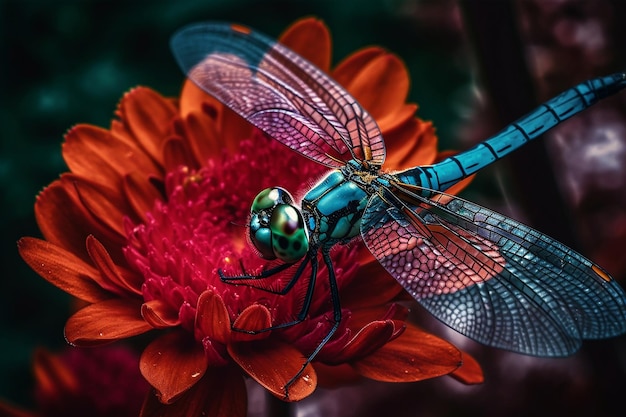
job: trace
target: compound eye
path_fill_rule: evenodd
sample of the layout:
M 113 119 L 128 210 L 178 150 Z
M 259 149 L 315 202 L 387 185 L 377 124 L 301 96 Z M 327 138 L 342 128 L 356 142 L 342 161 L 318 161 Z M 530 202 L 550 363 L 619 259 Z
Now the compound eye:
M 270 210 L 279 204 L 293 204 L 293 198 L 288 191 L 280 187 L 271 187 L 265 189 L 258 194 L 253 201 L 251 208 L 251 212 L 256 213 L 265 210 Z
M 257 214 L 252 214 L 250 220 L 249 235 L 252 243 L 259 253 L 262 258 L 270 260 L 276 259 L 273 249 L 272 242 L 272 233 L 268 223 L 266 220 L 260 219 L 261 215 Z M 261 214 L 265 217 L 265 212 Z
M 294 207 L 288 204 L 279 204 L 273 210 L 270 222 L 271 235 L 273 251 L 276 257 L 286 262 L 294 262 L 302 258 L 308 252 L 309 246 L 307 230 L 304 225 L 302 214 Z

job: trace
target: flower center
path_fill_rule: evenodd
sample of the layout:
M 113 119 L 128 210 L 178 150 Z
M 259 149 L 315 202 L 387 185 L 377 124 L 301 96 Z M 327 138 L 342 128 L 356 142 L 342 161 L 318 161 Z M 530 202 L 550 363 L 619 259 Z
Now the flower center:
M 221 282 L 217 270 L 222 269 L 229 273 L 253 272 L 267 266 L 245 240 L 247 230 L 241 226 L 247 223 L 251 203 L 259 190 L 278 184 L 296 191 L 295 195 L 302 195 L 305 187 L 324 173 L 324 167 L 305 159 L 276 142 L 260 136 L 241 142 L 239 151 L 233 155 L 224 155 L 221 160 L 211 160 L 196 173 L 182 167 L 169 173 L 165 179 L 166 200 L 156 202 L 145 223 L 136 225 L 127 232 L 128 239 L 125 254 L 130 265 L 144 277 L 143 296 L 146 302 L 158 300 L 168 317 L 177 317 L 179 324 L 200 339 L 208 336 L 194 332 L 197 302 L 200 295 L 209 288 L 223 299 L 232 321 L 247 307 L 253 304 L 263 304 L 271 312 L 273 324 L 294 320 L 300 309 L 307 279 L 285 296 L 276 295 L 244 285 L 236 286 Z M 339 249 L 338 278 L 355 275 L 356 267 L 348 254 L 351 249 Z M 314 304 L 320 310 L 310 312 L 320 316 L 331 314 L 327 282 L 320 278 L 319 291 L 325 299 Z M 320 267 L 319 276 L 328 274 L 324 267 Z M 305 271 L 303 277 L 308 278 L 309 271 Z

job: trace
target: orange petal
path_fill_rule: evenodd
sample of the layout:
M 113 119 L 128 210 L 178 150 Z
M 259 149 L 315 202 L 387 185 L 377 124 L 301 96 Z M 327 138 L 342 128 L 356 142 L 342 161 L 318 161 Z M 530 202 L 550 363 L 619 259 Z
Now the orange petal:
M 182 139 L 177 137 L 170 137 L 163 143 L 163 151 L 164 159 L 163 164 L 167 172 L 171 172 L 182 166 L 194 168 L 196 164 L 190 149 L 185 146 Z
M 0 415 L 6 417 L 40 417 L 39 415 L 29 411 L 23 410 L 6 403 L 4 401 L 0 401 Z
M 63 395 L 74 394 L 78 394 L 79 388 L 79 381 L 75 373 L 70 370 L 60 359 L 49 352 L 40 348 L 35 351 L 33 363 L 34 367 L 34 374 L 38 389 L 42 393 L 44 398 L 62 398 Z
M 152 173 L 158 173 L 160 168 L 138 147 L 117 139 L 108 130 L 85 124 L 76 126 L 69 130 L 65 137 L 65 142 L 63 146 L 63 156 L 71 171 L 76 174 L 99 184 L 108 184 L 113 187 L 123 175 L 130 171 L 136 170 L 142 172 L 147 176 Z
M 87 253 L 84 242 L 88 234 L 93 233 L 97 235 L 100 228 L 79 200 L 77 193 L 72 181 L 73 176 L 63 175 L 59 180 L 55 181 L 38 196 L 35 205 L 35 215 L 39 228 L 46 240 L 64 248 L 88 262 L 90 258 Z
M 298 401 L 310 395 L 315 389 L 317 382 L 317 376 L 312 365 L 308 364 L 300 375 L 288 389 L 285 393 L 285 386 L 301 369 L 305 361 L 303 355 L 293 346 L 278 340 L 271 338 L 257 342 L 250 342 L 232 343 L 228 345 L 228 351 L 236 363 L 247 373 L 275 396 L 286 401 Z
M 422 380 L 448 374 L 457 369 L 462 361 L 460 351 L 449 343 L 435 336 L 408 324 L 404 333 L 399 337 L 376 351 L 372 354 L 352 364 L 356 371 L 362 375 L 371 379 L 388 382 L 406 382 Z
M 106 249 L 93 235 L 87 236 L 86 244 L 89 255 L 100 273 L 95 279 L 101 287 L 118 294 L 134 295 L 142 295 L 140 286 L 134 286 L 127 281 L 113 261 Z
M 279 38 L 279 42 L 291 49 L 327 73 L 330 67 L 331 53 L 331 40 L 329 31 L 325 24 L 320 20 L 315 18 L 309 17 L 297 21 L 288 28 Z
M 247 395 L 244 380 L 239 370 L 231 366 L 211 369 L 192 387 L 171 404 L 164 404 L 158 401 L 157 397 L 152 392 L 148 395 L 141 411 L 140 417 L 196 417 L 200 416 L 207 417 L 245 417 L 247 412 Z
M 337 364 L 357 360 L 370 354 L 380 348 L 389 341 L 395 330 L 395 326 L 392 320 L 387 320 L 383 321 L 378 321 L 370 323 L 361 329 L 332 360 L 331 364 Z
M 95 346 L 145 333 L 152 328 L 141 316 L 141 304 L 139 300 L 123 299 L 110 299 L 90 305 L 80 310 L 68 319 L 65 328 L 65 338 L 70 344 L 83 347 L 88 346 Z
M 346 363 L 338 365 L 329 365 L 319 362 L 315 362 L 314 365 L 318 378 L 318 386 L 325 388 L 334 388 L 353 384 L 363 377 L 355 371 L 350 365 Z
M 202 109 L 203 103 L 207 103 L 215 108 L 217 113 L 222 108 L 222 104 L 199 87 L 194 83 L 188 79 L 185 79 L 180 96 L 180 116 L 184 119 L 191 113 L 195 112 L 198 113 L 202 113 Z
M 190 149 L 198 166 L 203 166 L 210 157 L 220 157 L 222 152 L 223 147 L 222 143 L 224 140 L 216 130 L 218 124 L 216 120 L 208 116 L 204 113 L 198 111 L 189 113 L 181 124 L 182 134 L 185 139 L 186 144 Z
M 383 48 L 377 47 L 367 47 L 352 54 L 337 65 L 335 69 L 332 72 L 332 77 L 341 85 L 345 87 L 349 84 L 366 65 L 378 57 L 387 53 Z
M 172 119 L 177 115 L 177 110 L 174 106 L 171 101 L 167 100 L 156 92 L 148 88 L 142 87 L 138 87 L 125 94 L 120 103 L 118 111 L 121 119 L 132 134 L 134 138 L 144 151 L 155 161 L 161 161 L 161 143 L 167 137 L 171 130 Z
M 239 329 L 251 332 L 267 329 L 271 326 L 271 315 L 267 307 L 257 304 L 253 304 L 244 309 L 233 324 L 233 329 Z M 271 331 L 264 331 L 260 333 L 251 334 L 241 331 L 232 331 L 232 341 L 240 342 L 264 339 L 270 336 Z
M 145 321 L 155 328 L 167 328 L 176 326 L 180 324 L 180 320 L 177 312 L 172 310 L 169 305 L 161 300 L 156 299 L 144 303 L 141 307 L 141 314 Z
M 391 54 L 384 54 L 378 56 L 371 61 L 344 86 L 377 121 L 382 121 L 387 117 L 391 117 L 403 107 L 409 90 L 409 77 L 405 66 L 399 58 Z
M 188 333 L 181 331 L 175 331 L 161 336 L 149 344 L 143 352 L 140 361 L 140 369 L 142 374 L 146 379 L 156 390 L 160 401 L 165 404 L 171 404 L 182 394 L 202 379 L 207 369 L 207 360 L 202 345 L 194 340 Z
M 385 168 L 391 170 L 406 169 L 421 165 L 427 165 L 432 164 L 437 156 L 437 147 L 438 139 L 434 132 L 431 122 L 426 122 L 414 117 L 411 120 L 384 134 L 387 144 L 388 142 L 387 151 L 388 156 L 385 162 Z
M 45 279 L 62 290 L 82 300 L 92 303 L 100 302 L 113 296 L 97 284 L 94 278 L 98 276 L 98 271 L 90 266 L 70 252 L 58 246 L 43 240 L 26 237 L 18 240 L 18 249 L 21 256 L 29 266 Z
M 462 359 L 463 363 L 459 368 L 450 374 L 450 376 L 462 383 L 469 385 L 480 384 L 484 382 L 484 376 L 481 368 L 478 362 L 472 356 L 465 352 L 462 352 Z
M 136 218 L 141 220 L 143 223 L 146 219 L 146 213 L 152 210 L 156 201 L 159 200 L 164 200 L 164 198 L 160 191 L 153 185 L 153 183 L 147 180 L 146 176 L 138 171 L 134 171 L 131 173 L 126 175 L 123 179 L 123 189 L 124 195 L 129 204 L 132 208 Z
M 200 295 L 198 299 L 196 316 L 194 329 L 199 332 L 201 337 L 209 336 L 213 340 L 220 343 L 225 344 L 230 340 L 231 330 L 230 318 L 226 307 L 221 297 L 210 290 L 206 290 Z

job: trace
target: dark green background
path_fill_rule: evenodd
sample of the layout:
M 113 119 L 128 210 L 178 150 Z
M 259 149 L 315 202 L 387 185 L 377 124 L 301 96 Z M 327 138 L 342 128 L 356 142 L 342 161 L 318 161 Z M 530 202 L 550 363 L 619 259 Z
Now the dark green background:
M 121 95 L 133 86 L 146 85 L 166 95 L 176 96 L 184 79 L 173 60 L 168 45 L 169 36 L 182 25 L 199 20 L 226 20 L 244 23 L 273 36 L 277 35 L 293 21 L 302 16 L 314 15 L 325 20 L 333 35 L 335 62 L 359 48 L 371 44 L 381 45 L 399 54 L 409 66 L 412 79 L 411 100 L 420 103 L 420 117 L 434 120 L 443 148 L 464 147 L 458 140 L 457 130 L 462 120 L 461 111 L 469 102 L 472 57 L 461 38 L 421 25 L 409 16 L 413 1 L 397 0 L 301 1 L 206 0 L 202 1 L 34 1 L 0 0 L 0 36 L 2 59 L 0 66 L 0 192 L 0 264 L 2 268 L 0 298 L 0 397 L 22 404 L 32 404 L 30 362 L 33 349 L 41 345 L 57 351 L 64 345 L 63 326 L 70 313 L 69 297 L 44 281 L 27 268 L 17 254 L 16 241 L 23 236 L 38 236 L 32 208 L 36 194 L 66 169 L 60 151 L 64 132 L 76 123 L 88 123 L 107 127 Z M 486 385 L 479 400 L 466 397 L 473 408 L 459 400 L 454 409 L 463 415 L 482 415 L 480 406 L 488 410 L 491 385 Z M 478 180 L 468 195 L 475 199 L 494 192 L 490 180 Z M 433 395 L 423 400 L 447 404 L 449 398 Z M 424 385 L 427 393 L 432 393 L 432 386 Z M 558 402 L 548 409 L 559 409 Z

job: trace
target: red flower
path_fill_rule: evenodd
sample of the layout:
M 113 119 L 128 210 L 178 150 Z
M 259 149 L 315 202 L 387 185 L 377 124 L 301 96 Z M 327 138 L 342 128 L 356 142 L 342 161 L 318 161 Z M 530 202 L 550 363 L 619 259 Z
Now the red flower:
M 41 348 L 35 352 L 33 364 L 36 387 L 35 392 L 37 412 L 24 411 L 0 402 L 0 415 L 10 417 L 83 417 L 88 415 L 94 417 L 108 417 L 114 415 L 118 417 L 136 416 L 141 409 L 142 399 L 149 391 L 149 386 L 139 373 L 137 368 L 139 357 L 127 348 L 117 347 L 109 347 L 97 349 L 69 349 L 57 356 Z
M 306 321 L 297 325 L 253 335 L 230 330 L 234 327 L 255 330 L 291 321 L 299 313 L 305 282 L 298 283 L 287 295 L 277 296 L 251 287 L 222 284 L 216 270 L 255 270 L 266 265 L 246 244 L 244 227 L 253 197 L 262 189 L 276 184 L 303 194 L 309 184 L 324 174 L 325 169 L 261 134 L 188 81 L 179 100 L 167 99 L 146 88 L 136 88 L 124 96 L 109 130 L 82 124 L 67 133 L 62 153 L 71 171 L 45 189 L 36 201 L 36 216 L 45 240 L 23 238 L 19 244 L 21 255 L 31 267 L 50 282 L 89 304 L 68 319 L 65 330 L 67 341 L 78 346 L 97 345 L 141 334 L 153 329 L 161 330 L 145 349 L 140 360 L 140 371 L 155 389 L 159 401 L 149 396 L 142 415 L 197 415 L 245 415 L 246 405 L 241 399 L 245 390 L 242 375 L 249 375 L 275 395 L 283 399 L 285 383 L 301 369 L 304 356 L 313 351 L 332 326 L 329 287 L 320 277 Z M 360 244 L 333 249 L 332 255 L 342 300 L 343 318 L 338 331 L 289 389 L 289 400 L 300 400 L 315 390 L 318 368 L 330 382 L 354 374 L 385 381 L 414 381 L 451 373 L 467 382 L 479 382 L 483 376 L 475 363 L 452 345 L 405 322 L 406 309 L 392 302 L 403 292 Z M 346 59 L 332 73 L 376 118 L 386 139 L 389 169 L 432 163 L 437 158 L 436 139 L 432 125 L 413 116 L 417 106 L 405 103 L 409 83 L 407 72 L 398 58 L 378 48 L 367 48 Z M 329 68 L 330 38 L 326 27 L 315 19 L 306 19 L 294 24 L 280 40 L 325 70 Z

